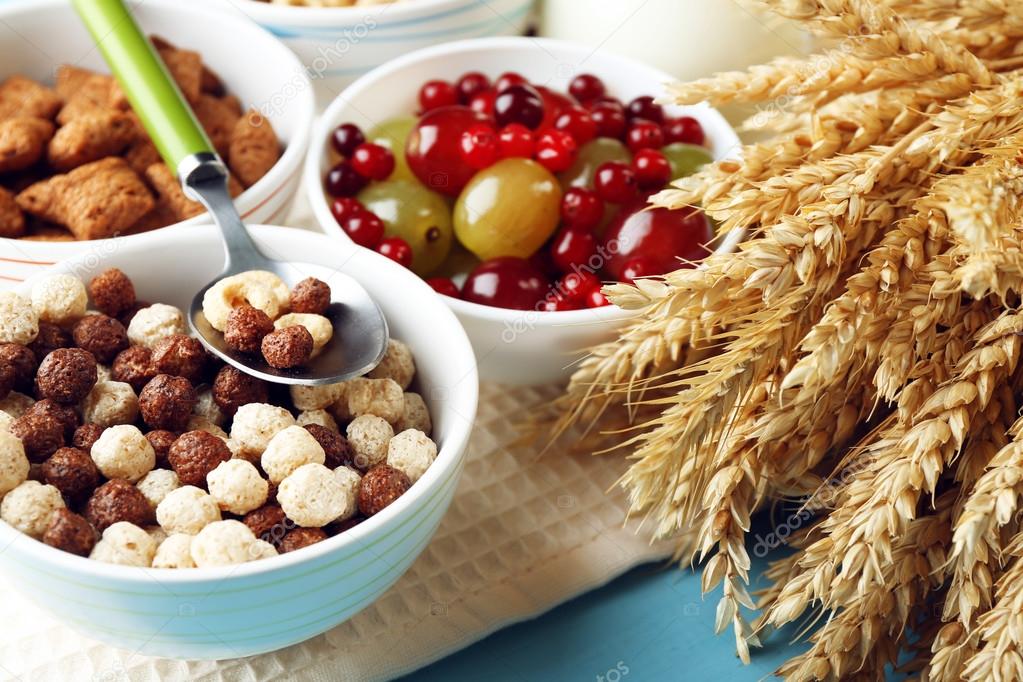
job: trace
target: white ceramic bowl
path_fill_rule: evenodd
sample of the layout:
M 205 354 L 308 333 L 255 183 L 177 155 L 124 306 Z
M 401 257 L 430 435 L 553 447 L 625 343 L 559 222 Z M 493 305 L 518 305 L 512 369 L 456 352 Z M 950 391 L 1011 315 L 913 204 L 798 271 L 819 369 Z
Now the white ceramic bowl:
M 431 411 L 440 454 L 424 476 L 388 508 L 346 532 L 298 552 L 232 567 L 199 569 L 146 569 L 105 564 L 57 550 L 26 536 L 0 521 L 0 571 L 20 592 L 87 636 L 143 654 L 192 659 L 233 658 L 273 650 L 310 638 L 346 620 L 380 596 L 405 571 L 429 541 L 448 506 L 463 468 L 465 449 L 476 411 L 477 379 L 470 344 L 453 314 L 423 281 L 382 256 L 311 233 L 284 228 L 256 226 L 251 232 L 268 256 L 332 266 L 359 280 L 379 303 L 389 321 L 391 334 L 411 345 L 417 364 L 420 389 Z M 194 286 L 212 279 L 222 268 L 222 252 L 213 227 L 183 227 L 120 243 L 120 248 L 97 258 L 79 257 L 59 264 L 51 271 L 70 272 L 86 279 L 114 265 L 133 277 L 140 297 L 187 308 Z M 19 288 L 24 293 L 31 287 L 31 280 Z
M 357 78 L 388 61 L 421 48 L 475 37 L 519 35 L 524 32 L 531 16 L 534 0 L 399 0 L 393 3 L 333 8 L 325 8 L 279 5 L 253 0 L 221 0 L 225 8 L 250 17 L 283 40 L 298 55 L 313 82 L 323 106 Z
M 625 101 L 644 94 L 659 95 L 671 78 L 663 72 L 625 58 L 560 41 L 524 38 L 493 38 L 467 41 L 425 49 L 394 61 L 362 77 L 329 106 L 318 121 L 313 134 L 304 183 L 319 224 L 330 235 L 350 242 L 331 214 L 321 181 L 330 164 L 329 132 L 341 122 L 353 122 L 368 130 L 381 121 L 413 111 L 419 86 L 429 78 L 454 79 L 468 70 L 479 70 L 493 77 L 504 71 L 515 70 L 530 80 L 563 91 L 577 73 L 592 72 L 604 80 L 610 93 Z M 514 384 L 536 384 L 565 380 L 584 349 L 613 338 L 619 326 L 633 314 L 614 306 L 563 312 L 514 311 L 444 297 L 466 329 L 476 353 L 482 379 Z M 719 112 L 705 105 L 666 108 L 671 115 L 687 114 L 700 120 L 715 159 L 736 155 L 740 144 L 738 137 Z M 738 234 L 725 239 L 718 249 L 734 249 Z
M 147 0 L 130 6 L 145 32 L 161 35 L 174 43 L 200 52 L 205 62 L 219 74 L 230 92 L 238 96 L 246 106 L 256 107 L 269 118 L 286 147 L 280 159 L 268 173 L 239 197 L 236 204 L 247 221 L 270 224 L 282 220 L 296 193 L 314 114 L 314 99 L 309 82 L 296 57 L 277 39 L 251 22 L 231 17 L 196 3 L 184 3 L 171 0 Z M 13 0 L 0 3 L 0 79 L 17 72 L 49 84 L 57 66 L 67 63 L 103 72 L 110 72 L 70 3 L 65 0 Z M 144 235 L 92 242 L 41 242 L 0 239 L 0 284 L 20 281 L 55 262 L 86 251 L 102 252 L 144 237 Z M 209 220 L 204 214 L 179 224 L 199 224 Z

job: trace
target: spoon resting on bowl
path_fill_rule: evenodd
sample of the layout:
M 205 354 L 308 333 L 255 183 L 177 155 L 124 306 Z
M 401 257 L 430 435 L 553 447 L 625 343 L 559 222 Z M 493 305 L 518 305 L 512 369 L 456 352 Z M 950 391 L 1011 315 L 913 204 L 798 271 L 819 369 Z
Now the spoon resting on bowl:
M 228 192 L 228 172 L 166 68 L 124 4 L 122 0 L 73 0 L 74 5 L 135 111 L 168 166 L 176 170 L 186 195 L 204 205 L 221 233 L 225 252 L 224 271 L 211 282 L 199 285 L 188 314 L 191 328 L 209 351 L 244 372 L 267 381 L 284 384 L 315 385 L 334 383 L 365 374 L 380 362 L 387 348 L 388 328 L 381 310 L 358 281 L 338 271 L 314 264 L 275 260 L 263 255 L 249 234 Z M 272 272 L 291 287 L 307 277 L 314 277 L 330 284 L 331 302 L 324 314 L 334 328 L 334 335 L 319 353 L 300 368 L 280 369 L 271 366 L 260 356 L 242 353 L 229 347 L 203 314 L 203 299 L 208 289 L 225 277 L 252 270 Z

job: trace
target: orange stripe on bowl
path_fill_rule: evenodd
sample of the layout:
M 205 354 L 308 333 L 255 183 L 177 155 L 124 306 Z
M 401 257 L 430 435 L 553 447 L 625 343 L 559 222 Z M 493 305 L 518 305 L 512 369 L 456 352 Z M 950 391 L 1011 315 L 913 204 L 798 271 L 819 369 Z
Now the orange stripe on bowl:
M 45 266 L 50 266 L 56 263 L 52 261 L 39 261 L 23 259 L 17 259 L 4 257 L 0 257 L 0 261 L 21 264 Z
M 12 277 L 4 275 L 0 275 L 0 279 L 10 281 L 17 282 L 21 282 L 25 281 L 24 278 L 20 278 Z
M 281 191 L 290 184 L 292 180 L 300 170 L 298 170 L 285 178 L 285 180 L 259 203 L 243 214 L 243 218 L 246 218 L 258 210 L 270 201 Z

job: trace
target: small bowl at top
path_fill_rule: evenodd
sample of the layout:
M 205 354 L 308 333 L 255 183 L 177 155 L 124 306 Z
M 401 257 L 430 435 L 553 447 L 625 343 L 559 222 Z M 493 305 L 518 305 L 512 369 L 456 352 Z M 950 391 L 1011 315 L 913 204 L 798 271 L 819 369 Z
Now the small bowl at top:
M 309 80 L 295 55 L 272 35 L 246 19 L 233 17 L 200 3 L 169 0 L 147 0 L 130 7 L 145 33 L 162 37 L 177 46 L 198 52 L 206 64 L 219 75 L 229 93 L 237 96 L 244 107 L 257 109 L 270 121 L 282 145 L 282 153 L 275 166 L 237 198 L 237 207 L 246 220 L 258 223 L 281 222 L 290 206 L 296 192 L 314 115 L 314 97 Z M 98 49 L 71 4 L 65 0 L 9 0 L 0 4 L 0 81 L 17 73 L 51 86 L 58 66 L 67 64 L 103 73 L 110 73 Z M 87 252 L 98 257 L 125 244 L 145 239 L 151 232 L 103 240 L 85 241 L 41 241 L 0 238 L 0 286 L 20 281 L 61 260 Z M 174 229 L 180 225 L 209 223 L 209 217 L 203 214 L 160 229 Z
M 642 95 L 659 96 L 672 78 L 661 71 L 632 60 L 566 42 L 525 38 L 488 38 L 437 46 L 404 56 L 360 78 L 327 108 L 315 127 L 306 163 L 305 188 L 318 222 L 328 234 L 345 241 L 351 241 L 331 213 L 329 198 L 323 189 L 323 179 L 333 160 L 329 134 L 337 125 L 351 121 L 366 131 L 391 118 L 410 115 L 417 109 L 416 97 L 421 84 L 433 79 L 455 80 L 467 71 L 480 71 L 492 78 L 506 71 L 516 71 L 532 82 L 564 92 L 572 78 L 581 73 L 591 73 L 603 79 L 609 94 L 625 102 Z M 477 357 L 481 379 L 511 384 L 532 385 L 566 380 L 587 347 L 613 339 L 624 322 L 635 313 L 613 306 L 554 312 L 512 310 L 482 305 L 450 297 L 444 297 L 467 331 Z M 740 142 L 735 132 L 719 112 L 706 105 L 664 108 L 669 116 L 691 115 L 703 126 L 709 152 L 716 160 L 736 155 Z M 728 235 L 716 249 L 732 250 L 739 235 Z

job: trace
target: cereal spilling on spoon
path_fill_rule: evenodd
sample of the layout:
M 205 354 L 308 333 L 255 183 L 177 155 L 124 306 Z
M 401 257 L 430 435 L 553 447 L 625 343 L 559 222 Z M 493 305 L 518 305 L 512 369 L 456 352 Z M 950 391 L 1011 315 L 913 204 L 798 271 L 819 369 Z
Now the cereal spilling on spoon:
M 109 269 L 85 284 L 72 275 L 54 275 L 35 284 L 29 297 L 0 291 L 0 519 L 27 535 L 62 550 L 108 563 L 159 568 L 188 568 L 236 564 L 298 550 L 336 535 L 385 509 L 422 477 L 437 456 L 429 410 L 413 386 L 417 370 L 409 347 L 392 339 L 382 362 L 368 375 L 337 384 L 282 390 L 216 360 L 187 332 L 183 313 L 171 305 L 138 301 L 133 283 L 121 270 Z M 329 341 L 333 330 L 322 314 L 330 300 L 329 286 L 310 278 L 290 290 L 272 273 L 248 272 L 223 280 L 212 288 L 203 309 L 231 346 L 245 353 L 261 353 L 270 364 L 291 367 L 306 361 Z

